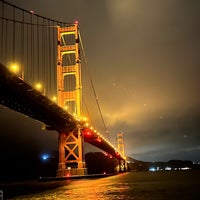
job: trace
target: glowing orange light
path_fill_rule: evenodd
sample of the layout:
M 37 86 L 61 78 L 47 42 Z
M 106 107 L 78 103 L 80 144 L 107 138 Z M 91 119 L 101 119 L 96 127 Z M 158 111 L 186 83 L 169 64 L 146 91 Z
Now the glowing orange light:
M 99 142 L 103 141 L 99 138 L 97 138 L 97 141 Z
M 40 83 L 36 83 L 38 84 L 35 84 L 35 89 L 44 94 L 42 95 L 45 95 L 45 90 L 44 86 Z
M 57 97 L 55 96 L 53 96 L 52 99 L 53 102 L 56 102 L 57 101 Z
M 89 136 L 92 134 L 88 131 L 86 134 Z
M 115 153 L 118 157 L 120 155 L 119 152 L 115 152 Z
M 11 64 L 9 68 L 10 70 L 11 71 L 16 74 L 18 73 L 20 68 L 19 69 L 19 65 L 18 65 L 14 63 L 15 64 Z

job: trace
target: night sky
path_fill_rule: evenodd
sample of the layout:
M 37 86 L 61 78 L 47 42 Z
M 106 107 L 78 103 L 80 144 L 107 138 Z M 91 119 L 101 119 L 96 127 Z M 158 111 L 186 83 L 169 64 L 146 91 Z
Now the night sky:
M 112 143 L 115 143 L 116 134 L 120 131 L 124 131 L 126 154 L 136 159 L 146 161 L 167 161 L 171 159 L 178 159 L 200 161 L 200 94 L 199 90 L 200 78 L 200 1 L 196 0 L 92 0 L 75 0 L 71 1 L 63 0 L 56 1 L 32 0 L 26 1 L 8 0 L 12 3 L 27 10 L 32 10 L 37 14 L 61 21 L 72 22 L 78 20 L 88 62 L 105 121 L 109 131 Z M 8 135 L 12 141 L 11 144 L 17 148 L 21 145 L 27 146 L 28 151 L 38 150 L 38 154 L 48 151 L 57 147 L 57 133 L 41 131 L 41 124 L 35 121 L 0 106 L 0 127 L 1 136 L 5 141 Z

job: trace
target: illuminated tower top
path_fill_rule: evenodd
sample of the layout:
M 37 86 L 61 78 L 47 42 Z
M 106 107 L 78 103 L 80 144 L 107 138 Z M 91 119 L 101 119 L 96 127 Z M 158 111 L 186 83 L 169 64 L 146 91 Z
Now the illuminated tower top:
M 117 146 L 118 150 L 121 154 L 124 158 L 125 157 L 125 153 L 124 142 L 123 132 L 121 132 L 117 134 Z
M 58 27 L 58 43 L 57 76 L 57 87 L 58 101 L 58 105 L 65 109 L 70 113 L 79 117 L 81 114 L 82 96 L 81 73 L 81 67 L 80 56 L 79 43 L 78 22 L 74 22 L 76 23 L 70 25 L 66 27 Z

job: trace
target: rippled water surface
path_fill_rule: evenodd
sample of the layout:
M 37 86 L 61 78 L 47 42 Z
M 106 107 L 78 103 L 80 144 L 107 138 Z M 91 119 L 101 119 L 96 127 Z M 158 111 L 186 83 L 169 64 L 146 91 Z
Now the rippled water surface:
M 200 195 L 198 191 L 200 191 L 200 172 L 160 172 L 156 173 L 152 172 L 132 172 L 109 177 L 96 179 L 92 179 L 70 180 L 62 181 L 62 186 L 49 190 L 28 195 L 19 196 L 12 199 L 49 200 L 60 200 L 64 199 L 75 200 L 130 200 L 158 200 L 173 199 L 180 200 L 189 199 L 187 200 L 196 199 L 200 199 Z M 42 184 L 49 184 L 47 183 L 39 183 Z

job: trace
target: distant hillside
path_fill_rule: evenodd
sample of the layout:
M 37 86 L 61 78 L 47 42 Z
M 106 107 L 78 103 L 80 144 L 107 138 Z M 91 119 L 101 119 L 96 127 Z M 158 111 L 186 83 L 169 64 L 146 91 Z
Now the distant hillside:
M 151 164 L 151 162 L 148 162 L 140 161 L 130 157 L 127 157 L 127 161 L 129 170 L 132 171 L 148 171 Z
M 148 162 L 140 161 L 130 157 L 127 157 L 127 161 L 129 170 L 132 171 L 146 171 L 153 170 L 151 171 L 164 170 L 178 170 L 195 169 L 200 169 L 200 164 L 195 164 L 191 161 L 187 160 L 170 160 L 166 162 Z

